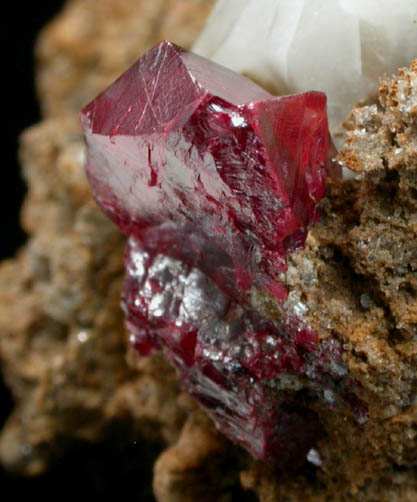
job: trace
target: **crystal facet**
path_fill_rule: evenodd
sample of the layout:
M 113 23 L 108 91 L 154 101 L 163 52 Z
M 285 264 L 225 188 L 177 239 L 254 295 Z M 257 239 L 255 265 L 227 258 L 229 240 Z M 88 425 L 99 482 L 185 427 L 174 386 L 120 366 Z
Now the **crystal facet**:
M 315 414 L 307 408 L 311 400 L 322 399 L 332 406 L 345 392 L 346 369 L 341 359 L 342 347 L 334 340 L 319 341 L 317 334 L 305 321 L 302 303 L 292 305 L 280 276 L 286 271 L 286 256 L 302 248 L 309 224 L 317 218 L 317 204 L 324 193 L 327 172 L 338 175 L 338 168 L 328 163 L 329 139 L 325 96 L 318 92 L 275 98 L 242 76 L 165 41 L 150 51 L 80 113 L 88 148 L 87 173 L 94 196 L 105 213 L 129 236 L 126 252 L 126 274 L 122 304 L 133 344 L 142 355 L 160 347 L 177 369 L 184 389 L 197 399 L 227 436 L 248 449 L 254 456 L 286 465 L 304 460 L 322 430 Z

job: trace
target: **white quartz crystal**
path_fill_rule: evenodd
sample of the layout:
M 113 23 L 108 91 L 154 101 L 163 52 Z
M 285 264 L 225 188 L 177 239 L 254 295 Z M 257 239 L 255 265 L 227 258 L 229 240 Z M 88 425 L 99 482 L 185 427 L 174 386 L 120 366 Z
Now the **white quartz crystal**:
M 322 90 L 328 95 L 328 107 L 331 130 L 335 132 L 353 106 L 360 101 L 375 97 L 378 86 L 378 78 L 385 73 L 392 73 L 402 66 L 408 66 L 417 55 L 417 0 L 219 0 L 200 38 L 194 48 L 195 52 L 252 78 L 278 95 L 309 90 Z

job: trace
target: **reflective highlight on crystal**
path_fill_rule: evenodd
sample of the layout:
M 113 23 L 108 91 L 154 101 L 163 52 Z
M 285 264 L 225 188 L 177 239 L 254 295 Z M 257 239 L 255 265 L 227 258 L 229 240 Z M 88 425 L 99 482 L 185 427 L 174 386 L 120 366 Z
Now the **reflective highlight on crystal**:
M 316 333 L 303 318 L 302 304 L 288 309 L 288 290 L 279 277 L 286 269 L 286 255 L 302 249 L 309 224 L 317 219 L 317 204 L 325 192 L 326 175 L 339 176 L 341 170 L 329 160 L 329 141 L 325 95 L 315 92 L 276 98 L 241 76 L 164 41 L 145 55 L 81 112 L 88 149 L 87 173 L 94 196 L 105 213 L 130 237 L 126 251 L 126 276 L 122 303 L 133 344 L 143 356 L 160 347 L 178 371 L 183 386 L 209 413 L 221 431 L 257 457 L 289 466 L 304 460 L 322 431 L 310 404 L 318 398 L 332 406 L 345 395 L 346 376 L 341 347 L 334 339 L 320 344 Z

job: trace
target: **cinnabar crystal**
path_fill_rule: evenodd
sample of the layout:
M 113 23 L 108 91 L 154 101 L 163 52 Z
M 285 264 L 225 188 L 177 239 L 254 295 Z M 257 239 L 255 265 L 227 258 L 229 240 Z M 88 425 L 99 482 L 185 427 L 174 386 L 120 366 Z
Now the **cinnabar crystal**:
M 278 277 L 286 270 L 286 256 L 302 248 L 309 224 L 317 218 L 317 205 L 325 190 L 329 141 L 325 96 L 320 91 L 275 98 L 247 79 L 165 41 L 147 53 L 105 91 L 82 110 L 81 117 L 88 148 L 87 173 L 95 199 L 106 214 L 119 225 L 121 231 L 129 237 L 126 253 L 126 274 L 122 304 L 133 344 L 143 356 L 160 347 L 178 371 L 182 386 L 205 408 L 221 431 L 259 458 L 290 466 L 304 460 L 322 430 L 315 413 L 308 409 L 309 401 L 340 394 L 346 371 L 341 359 L 341 346 L 334 340 L 319 341 L 316 333 L 286 301 L 288 290 Z

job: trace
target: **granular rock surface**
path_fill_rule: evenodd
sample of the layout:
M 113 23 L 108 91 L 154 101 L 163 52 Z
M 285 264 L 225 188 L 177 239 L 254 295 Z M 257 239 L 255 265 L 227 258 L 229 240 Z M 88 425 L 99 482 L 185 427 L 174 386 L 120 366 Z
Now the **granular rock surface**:
M 329 184 L 327 195 L 321 203 L 321 220 L 310 230 L 304 251 L 292 256 L 284 281 L 290 286 L 288 301 L 301 306 L 323 341 L 331 335 L 343 344 L 345 365 L 357 383 L 349 405 L 328 411 L 333 397 L 328 395 L 328 406 L 312 402 L 312 408 L 319 417 L 325 433 L 309 456 L 310 462 L 295 472 L 279 470 L 261 462 L 253 462 L 246 453 L 223 438 L 190 398 L 179 391 L 175 374 L 159 353 L 143 359 L 129 351 L 119 306 L 123 269 L 123 239 L 92 201 L 83 171 L 84 147 L 76 113 L 148 48 L 165 38 L 188 48 L 196 37 L 213 2 L 205 1 L 71 0 L 61 15 L 44 30 L 38 45 L 38 82 L 45 120 L 22 136 L 21 160 L 30 191 L 22 212 L 23 225 L 30 237 L 24 249 L 0 267 L 0 355 L 3 374 L 17 404 L 0 436 L 0 459 L 3 465 L 17 473 L 33 475 L 46 470 L 74 438 L 97 442 L 111 435 L 116 425 L 126 431 L 126 438 L 136 438 L 139 456 L 141 439 L 155 440 L 162 450 L 154 468 L 153 490 L 158 501 L 244 500 L 247 495 L 263 502 L 283 501 L 414 502 L 417 498 L 417 240 L 417 95 L 417 64 L 381 81 L 379 104 L 355 109 L 347 121 L 346 143 L 338 161 L 357 172 L 357 179 Z M 348 408 L 356 409 L 354 421 Z

